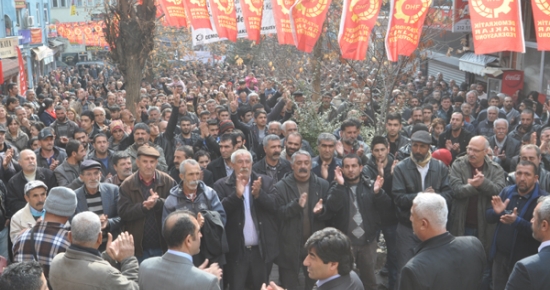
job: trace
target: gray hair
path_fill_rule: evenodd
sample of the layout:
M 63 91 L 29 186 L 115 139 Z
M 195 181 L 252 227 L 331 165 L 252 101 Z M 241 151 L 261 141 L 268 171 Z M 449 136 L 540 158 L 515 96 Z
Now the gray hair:
M 285 121 L 282 125 L 281 129 L 285 134 L 286 132 L 286 125 L 289 124 L 293 124 L 297 126 L 296 122 L 289 120 L 287 121 Z
M 335 143 L 336 145 L 337 140 L 335 136 L 333 134 L 324 132 L 320 134 L 317 139 L 317 145 L 320 145 L 322 141 L 332 141 L 334 145 Z
M 499 118 L 497 119 L 493 122 L 493 126 L 496 130 L 496 127 L 497 123 L 501 123 L 502 122 L 506 124 L 506 128 L 508 129 L 509 127 L 509 123 L 507 119 L 503 118 Z
M 155 106 L 151 106 L 147 111 L 148 116 L 152 111 L 158 111 L 159 113 L 161 112 L 159 108 Z
M 498 115 L 499 108 L 498 110 L 498 107 L 494 106 L 491 106 L 487 108 L 487 112 L 491 110 L 492 111 L 496 111 Z
M 274 134 L 270 134 L 270 135 L 265 136 L 262 141 L 263 147 L 267 147 L 270 141 L 276 141 L 280 143 L 280 137 Z
M 268 123 L 268 128 L 272 125 L 277 125 L 279 130 L 282 130 L 282 124 L 280 122 L 276 121 L 272 121 Z
M 29 149 L 25 149 L 21 151 L 19 155 L 20 157 L 21 158 L 24 152 L 25 153 L 29 153 L 35 156 L 36 159 L 36 153 L 33 151 Z
M 432 193 L 418 193 L 413 201 L 413 205 L 416 205 L 415 212 L 420 218 L 425 218 L 432 224 L 438 227 L 446 228 L 445 227 L 447 223 L 448 210 L 447 205 L 445 199 L 441 195 Z
M 94 242 L 98 240 L 98 235 L 101 231 L 101 224 L 99 216 L 93 212 L 89 211 L 86 211 L 76 214 L 72 220 L 71 225 L 71 234 L 73 243 L 83 243 L 85 244 Z
M 251 162 L 253 161 L 251 153 L 247 150 L 243 149 L 239 149 L 232 153 L 231 158 L 231 162 L 233 163 L 237 162 L 236 161 L 237 156 L 245 154 L 249 157 Z
M 104 114 L 106 113 L 104 109 L 101 107 L 95 107 L 92 111 L 92 112 L 96 111 L 100 111 Z M 61 106 L 64 111 L 65 109 L 65 108 Z
M 477 97 L 476 98 L 478 97 L 478 92 L 475 90 L 471 90 L 467 92 L 466 97 L 471 94 L 473 94 Z
M 538 199 L 538 203 L 540 203 L 540 206 L 537 212 L 538 219 L 539 219 L 541 223 L 544 219 L 545 220 L 549 223 L 550 223 L 550 197 L 548 196 L 543 196 Z
M 461 105 L 461 109 L 463 110 L 465 106 L 470 106 L 471 109 L 471 105 L 469 103 L 465 102 L 464 101 Z
M 520 156 L 521 158 L 521 152 L 524 150 L 535 150 L 538 158 L 540 159 L 541 157 L 541 152 L 540 148 L 536 145 L 532 144 L 528 144 L 521 146 L 520 151 L 519 157 Z M 537 166 L 539 165 L 537 164 L 536 164 Z
M 298 151 L 294 153 L 291 157 L 291 164 L 294 164 L 295 160 L 297 156 L 303 155 L 307 156 L 311 161 L 311 156 L 308 151 L 302 150 L 298 150 Z
M 196 160 L 192 159 L 187 159 L 183 161 L 182 161 L 179 167 L 180 174 L 185 175 L 186 169 L 185 171 L 185 166 L 186 164 L 195 165 L 199 165 L 199 164 Z

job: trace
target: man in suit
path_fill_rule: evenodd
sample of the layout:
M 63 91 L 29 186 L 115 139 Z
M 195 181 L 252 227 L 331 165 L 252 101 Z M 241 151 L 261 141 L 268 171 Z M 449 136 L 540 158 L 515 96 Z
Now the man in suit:
M 363 285 L 358 275 L 352 269 L 354 265 L 354 261 L 350 239 L 340 231 L 331 227 L 327 227 L 312 234 L 305 244 L 305 248 L 308 253 L 302 264 L 307 267 L 309 278 L 316 280 L 316 289 L 321 290 L 364 290 Z M 283 289 L 271 282 L 269 286 L 263 285 L 261 289 Z
M 199 222 L 190 211 L 175 211 L 168 215 L 164 223 L 163 230 L 163 236 L 166 241 L 169 250 L 161 257 L 156 257 L 145 260 L 140 266 L 139 275 L 139 285 L 141 290 L 176 289 L 209 289 L 211 290 L 220 289 L 218 281 L 221 277 L 222 272 L 216 263 L 212 264 L 208 269 L 205 269 L 206 262 L 199 268 L 194 267 L 192 260 L 192 256 L 200 252 L 201 237 L 200 226 Z M 205 221 L 200 219 L 201 223 Z
M 550 284 L 550 268 L 547 266 L 550 262 L 550 197 L 542 197 L 539 201 L 534 210 L 533 217 L 531 221 L 533 233 L 533 237 L 537 240 L 541 242 L 537 254 L 527 257 L 517 262 L 511 274 L 505 289 L 510 290 L 540 290 L 547 289 Z
M 483 271 L 486 265 L 486 258 L 484 248 L 481 242 L 476 237 L 455 237 L 446 231 L 448 211 L 447 204 L 442 196 L 431 193 L 419 193 L 413 201 L 410 218 L 415 235 L 422 241 L 417 249 L 414 257 L 410 259 L 402 270 L 399 289 L 403 290 L 442 289 L 448 290 L 459 289 L 478 289 L 482 281 Z

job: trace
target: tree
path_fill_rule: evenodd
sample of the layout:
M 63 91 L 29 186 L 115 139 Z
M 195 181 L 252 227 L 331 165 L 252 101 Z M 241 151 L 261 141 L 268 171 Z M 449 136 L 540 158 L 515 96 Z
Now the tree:
M 143 0 L 139 3 L 134 0 L 119 0 L 113 5 L 109 5 L 109 1 L 105 1 L 105 37 L 110 46 L 110 56 L 114 63 L 116 63 L 125 80 L 126 96 L 126 106 L 131 112 L 135 112 L 135 106 L 139 100 L 140 96 L 140 87 L 144 69 L 147 61 L 151 52 L 154 48 L 154 39 L 156 26 L 155 19 L 157 9 L 153 0 Z

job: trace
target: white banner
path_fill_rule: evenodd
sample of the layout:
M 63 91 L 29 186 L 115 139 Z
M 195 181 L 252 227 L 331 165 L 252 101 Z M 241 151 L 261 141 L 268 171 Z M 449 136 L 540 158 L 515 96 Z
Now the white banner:
M 192 29 L 193 42 L 193 46 L 202 45 L 216 42 L 226 40 L 225 38 L 219 38 L 217 34 L 210 10 L 209 1 L 206 1 L 210 16 L 213 29 Z M 271 0 L 264 0 L 264 6 L 262 18 L 262 25 L 261 34 L 276 34 L 276 30 L 272 7 Z M 243 16 L 241 6 L 239 0 L 235 0 L 235 6 L 236 12 L 238 33 L 237 38 L 247 38 L 247 34 L 244 22 L 243 21 Z
M 17 53 L 15 47 L 17 47 L 19 41 L 17 35 L 16 37 L 12 37 L 4 38 L 0 39 L 0 58 L 6 58 L 17 57 Z

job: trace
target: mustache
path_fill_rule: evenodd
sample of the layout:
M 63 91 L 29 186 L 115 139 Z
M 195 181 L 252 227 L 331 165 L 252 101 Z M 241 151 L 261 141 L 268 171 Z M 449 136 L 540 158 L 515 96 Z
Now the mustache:
M 187 182 L 188 185 L 193 186 L 198 186 L 199 182 L 199 180 L 195 180 L 197 181 L 191 181 Z
M 45 202 L 40 202 L 36 204 L 36 206 L 40 206 L 44 205 Z
M 247 172 L 250 170 L 248 168 L 244 167 L 240 169 L 240 172 Z
M 305 168 L 301 168 L 297 171 L 300 173 L 308 173 L 308 170 Z

